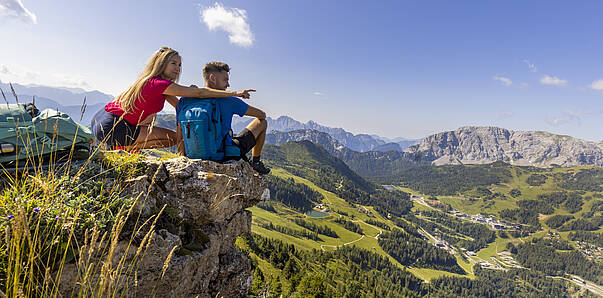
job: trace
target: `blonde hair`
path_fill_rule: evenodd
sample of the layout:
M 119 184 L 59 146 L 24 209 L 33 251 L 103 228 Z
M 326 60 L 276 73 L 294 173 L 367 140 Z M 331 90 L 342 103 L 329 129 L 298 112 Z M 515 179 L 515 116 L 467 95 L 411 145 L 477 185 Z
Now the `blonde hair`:
M 143 100 L 142 93 L 142 88 L 150 78 L 161 75 L 165 69 L 170 59 L 175 56 L 179 56 L 179 52 L 167 47 L 163 47 L 152 55 L 143 71 L 135 81 L 126 91 L 122 93 L 115 99 L 120 105 L 124 111 L 124 113 L 129 113 L 134 108 L 136 100 L 140 99 Z M 174 80 L 178 82 L 179 76 Z

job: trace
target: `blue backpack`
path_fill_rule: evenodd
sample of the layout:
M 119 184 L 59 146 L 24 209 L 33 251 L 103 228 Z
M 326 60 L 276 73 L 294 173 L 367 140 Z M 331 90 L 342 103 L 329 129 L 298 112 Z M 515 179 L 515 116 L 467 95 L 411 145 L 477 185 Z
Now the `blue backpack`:
M 225 144 L 227 135 L 232 134 L 232 130 L 227 131 L 223 131 L 222 126 L 221 106 L 220 102 L 222 99 L 213 98 L 205 99 L 183 97 L 180 99 L 176 108 L 177 112 L 177 121 L 180 125 L 185 148 L 186 156 L 190 158 L 217 161 L 221 161 L 241 158 L 241 153 L 239 147 Z

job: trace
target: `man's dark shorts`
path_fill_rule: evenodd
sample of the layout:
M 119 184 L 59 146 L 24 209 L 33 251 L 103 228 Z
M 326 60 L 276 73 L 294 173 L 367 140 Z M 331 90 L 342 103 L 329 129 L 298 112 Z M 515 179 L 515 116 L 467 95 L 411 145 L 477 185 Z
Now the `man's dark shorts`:
M 243 156 L 247 154 L 256 144 L 256 140 L 252 132 L 245 128 L 237 135 L 232 137 L 232 144 L 240 148 L 241 152 L 241 156 Z
M 125 120 L 114 114 L 106 112 L 103 107 L 93 118 L 91 125 L 92 131 L 98 141 L 106 144 L 111 147 L 116 146 L 131 146 L 137 138 L 140 132 L 140 127 L 129 123 Z

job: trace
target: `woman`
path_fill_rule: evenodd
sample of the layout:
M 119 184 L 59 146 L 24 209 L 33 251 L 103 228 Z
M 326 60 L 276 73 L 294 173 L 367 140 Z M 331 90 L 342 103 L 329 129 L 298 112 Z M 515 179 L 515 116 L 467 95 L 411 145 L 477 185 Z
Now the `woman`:
M 156 113 L 163 109 L 165 101 L 175 107 L 178 101 L 176 96 L 206 98 L 217 98 L 234 96 L 248 99 L 255 90 L 251 89 L 240 91 L 225 91 L 206 88 L 199 88 L 195 86 L 187 87 L 174 83 L 178 80 L 181 70 L 181 58 L 177 51 L 167 47 L 163 47 L 154 53 L 143 71 L 133 84 L 94 116 L 92 123 L 92 129 L 97 139 L 111 147 L 123 147 L 128 150 L 169 147 L 177 144 L 176 132 L 170 129 L 151 126 Z

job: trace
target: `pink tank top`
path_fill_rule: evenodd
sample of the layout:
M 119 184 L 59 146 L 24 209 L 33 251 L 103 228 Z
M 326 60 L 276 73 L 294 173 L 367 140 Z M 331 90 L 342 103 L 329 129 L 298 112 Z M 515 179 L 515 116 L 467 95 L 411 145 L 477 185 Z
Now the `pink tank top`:
M 156 76 L 151 78 L 146 82 L 141 91 L 142 98 L 138 98 L 135 102 L 133 109 L 128 113 L 126 113 L 123 117 L 127 122 L 133 125 L 137 125 L 151 115 L 156 113 L 162 110 L 164 106 L 166 96 L 163 93 L 168 86 L 174 82 L 166 80 L 158 76 Z M 119 116 L 123 115 L 124 111 L 120 104 L 115 100 L 106 105 L 105 110 L 107 112 Z

